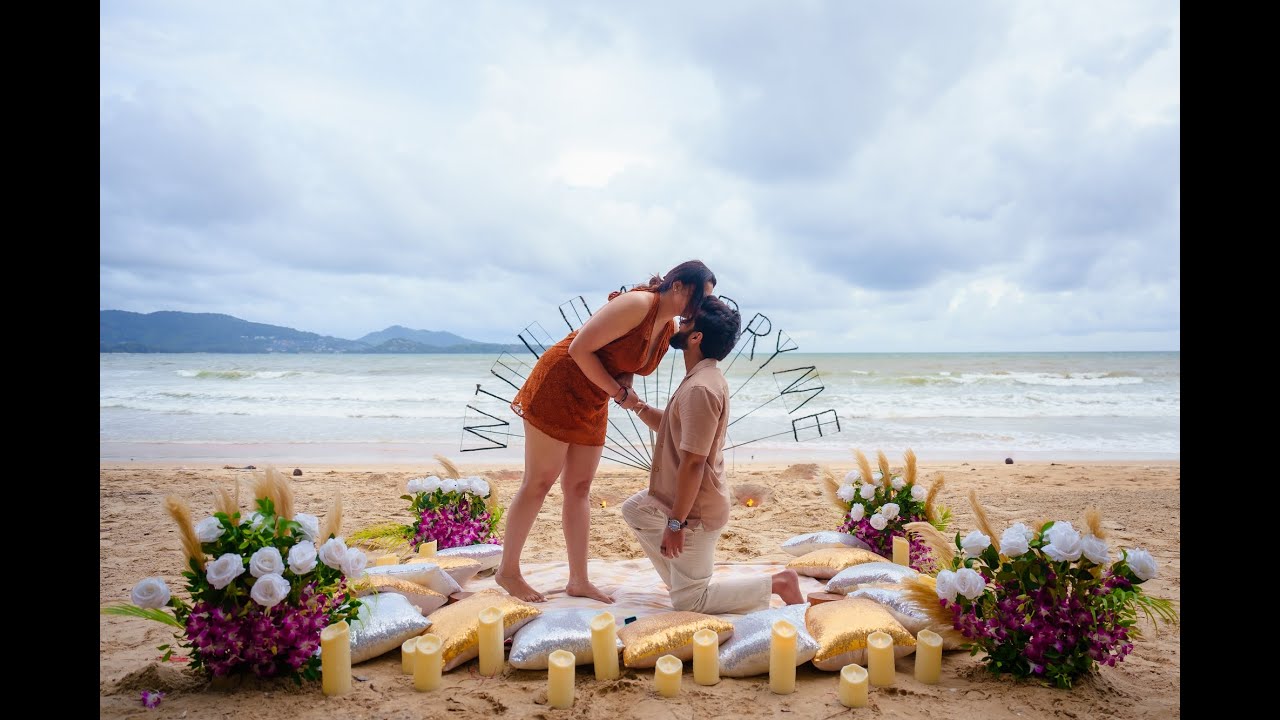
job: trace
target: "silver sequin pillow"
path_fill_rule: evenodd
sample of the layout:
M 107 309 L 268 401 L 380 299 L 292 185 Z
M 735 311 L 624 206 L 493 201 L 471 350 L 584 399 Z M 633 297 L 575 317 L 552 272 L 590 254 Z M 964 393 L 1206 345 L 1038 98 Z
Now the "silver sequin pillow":
M 461 591 L 461 587 L 456 580 L 434 563 L 424 562 L 411 564 L 369 567 L 365 571 L 365 575 L 384 575 L 417 583 L 447 597 Z
M 836 531 L 821 531 L 795 536 L 782 543 L 782 549 L 793 556 L 800 556 L 816 550 L 832 548 L 848 547 L 871 550 L 867 544 L 850 534 Z
M 349 623 L 350 627 L 351 662 L 355 664 L 377 657 L 393 649 L 400 647 L 405 640 L 423 634 L 432 623 L 405 596 L 390 592 L 362 597 L 357 619 Z
M 481 571 L 493 569 L 501 562 L 503 547 L 497 544 L 474 544 L 476 545 L 461 546 L 439 550 L 436 554 L 443 557 L 464 557 L 476 560 L 481 563 Z
M 847 594 L 863 586 L 898 583 L 917 577 L 918 572 L 906 566 L 890 562 L 871 562 L 849 567 L 841 571 L 827 581 L 826 590 L 831 593 Z
M 548 657 L 554 651 L 562 649 L 574 653 L 577 665 L 594 664 L 594 656 L 591 641 L 592 636 L 590 622 L 603 611 L 591 609 L 558 609 L 545 611 L 522 627 L 513 635 L 508 661 L 514 668 L 529 670 L 544 670 L 548 668 Z M 616 646 L 618 651 L 622 650 L 622 643 L 618 639 Z
M 788 620 L 796 629 L 796 660 L 797 666 L 810 661 L 819 649 L 818 643 L 805 629 L 805 612 L 810 604 L 804 603 L 754 612 L 733 620 L 734 630 L 732 637 L 719 646 L 719 672 L 724 677 L 744 677 L 767 674 L 769 670 L 771 637 L 773 623 L 778 620 Z

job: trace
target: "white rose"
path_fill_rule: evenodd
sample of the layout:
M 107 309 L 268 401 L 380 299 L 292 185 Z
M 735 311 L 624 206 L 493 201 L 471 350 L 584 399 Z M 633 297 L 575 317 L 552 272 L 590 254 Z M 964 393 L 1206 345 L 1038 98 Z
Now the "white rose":
M 422 480 L 421 491 L 428 493 L 432 493 L 439 489 L 441 485 L 441 480 L 435 476 L 430 476 Z
M 257 529 L 263 526 L 265 519 L 263 515 L 256 511 L 252 511 L 242 517 L 241 523 L 249 526 L 250 528 Z
M 977 530 L 973 530 L 963 538 L 961 545 L 966 557 L 978 557 L 985 549 L 991 545 L 990 537 Z
M 459 487 L 458 481 L 453 479 L 446 479 L 441 481 L 440 489 L 447 493 L 453 493 L 458 491 Z
M 985 592 L 986 586 L 984 578 L 976 571 L 970 568 L 962 568 L 956 571 L 955 583 L 956 591 L 965 597 L 972 600 L 980 596 Z
M 148 577 L 138 582 L 134 587 L 131 593 L 131 600 L 134 605 L 146 609 L 152 609 L 164 607 L 170 599 L 170 591 L 163 579 L 159 577 Z
M 851 502 L 857 495 L 857 489 L 854 485 L 848 484 L 842 484 L 836 492 L 837 497 L 846 502 Z
M 876 485 L 880 484 L 883 478 L 883 474 L 878 471 L 873 471 L 872 478 L 872 484 Z
M 905 479 L 901 476 L 892 476 L 891 481 L 892 488 L 896 490 L 901 490 L 905 485 Z
M 198 540 L 202 543 L 214 542 L 221 537 L 225 530 L 218 519 L 214 517 L 207 517 L 195 524 L 195 530 Z
M 957 594 L 957 589 L 955 581 L 956 573 L 950 570 L 943 569 L 937 574 L 936 581 L 936 590 L 939 598 L 954 602 Z
M 340 568 L 342 563 L 346 556 L 347 552 L 347 547 L 342 539 L 338 538 L 333 538 L 323 543 L 318 552 L 319 560 L 326 565 L 332 568 Z
M 849 518 L 856 522 L 861 521 L 865 516 L 865 505 L 858 503 L 853 503 L 848 514 Z
M 924 502 L 927 497 L 927 490 L 922 486 L 918 484 L 912 486 L 911 493 L 911 498 L 918 502 Z
M 465 494 L 474 494 L 475 492 L 473 479 L 469 477 L 465 478 L 458 479 L 458 491 Z
M 1054 561 L 1074 561 L 1080 558 L 1082 551 L 1080 533 L 1068 522 L 1060 521 L 1054 523 L 1052 527 L 1045 533 L 1045 537 L 1048 542 L 1041 550 Z
M 416 494 L 422 491 L 423 487 L 423 478 L 414 478 L 409 480 L 406 487 L 406 491 L 411 494 Z
M 258 578 L 252 588 L 250 594 L 251 599 L 264 607 L 269 608 L 274 606 L 286 598 L 290 590 L 290 584 L 278 574 L 268 574 Z
M 885 518 L 890 520 L 895 518 L 898 516 L 900 509 L 898 504 L 890 502 L 885 504 L 880 508 L 880 512 Z
M 278 574 L 283 572 L 284 564 L 279 550 L 274 547 L 264 547 L 259 549 L 251 556 L 249 568 L 252 577 L 260 578 L 269 574 Z
M 476 492 L 480 497 L 488 497 L 490 493 L 490 487 L 487 481 L 482 478 L 476 477 L 473 481 Z
M 313 541 L 317 540 L 320 531 L 319 526 L 319 519 L 314 515 L 303 513 L 296 513 L 294 517 L 294 521 L 300 523 L 302 533 L 305 539 Z
M 207 565 L 206 570 L 206 576 L 209 583 L 216 589 L 223 589 L 245 571 L 242 557 L 233 553 L 226 553 Z
M 1026 553 L 1029 549 L 1027 527 L 1021 523 L 1016 523 L 1005 530 L 1000 539 L 1001 550 L 1007 557 L 1016 557 Z
M 349 548 L 344 558 L 341 563 L 341 570 L 346 577 L 353 578 L 359 577 L 366 567 L 368 563 L 367 555 L 361 550 L 357 548 Z
M 871 500 L 874 498 L 876 487 L 871 484 L 864 484 L 859 487 L 859 495 L 864 500 Z
M 289 569 L 296 575 L 303 575 L 314 569 L 317 559 L 317 551 L 314 542 L 308 540 L 297 543 L 289 550 L 288 559 Z
M 1140 549 L 1127 550 L 1126 561 L 1130 568 L 1139 579 L 1144 582 L 1157 576 L 1157 568 L 1153 556 L 1144 549 Z
M 860 471 L 855 469 L 848 472 L 844 479 L 844 483 L 849 484 L 858 484 L 861 480 L 861 476 Z
M 1110 560 L 1108 544 L 1103 540 L 1093 535 L 1089 535 L 1083 538 L 1081 545 L 1082 553 L 1086 558 L 1095 563 L 1101 565 L 1109 564 Z
M 887 520 L 883 515 L 876 513 L 870 518 L 870 523 L 875 530 L 883 530 L 887 525 Z

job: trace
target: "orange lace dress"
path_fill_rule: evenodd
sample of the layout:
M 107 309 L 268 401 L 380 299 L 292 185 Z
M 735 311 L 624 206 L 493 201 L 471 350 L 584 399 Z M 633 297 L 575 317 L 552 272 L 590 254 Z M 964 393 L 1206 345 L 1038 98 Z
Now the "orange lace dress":
M 562 442 L 590 446 L 603 446 L 606 439 L 609 396 L 586 376 L 568 353 L 568 347 L 577 334 L 576 329 L 542 354 L 512 402 L 512 410 L 542 432 Z M 656 369 L 669 348 L 669 340 L 675 329 L 673 322 L 667 322 L 654 342 L 657 346 L 647 364 L 645 354 L 653 347 L 649 342 L 658 307 L 658 295 L 649 290 L 632 290 L 652 293 L 652 305 L 644 320 L 625 334 L 595 351 L 606 370 L 613 377 L 629 372 L 647 377 Z

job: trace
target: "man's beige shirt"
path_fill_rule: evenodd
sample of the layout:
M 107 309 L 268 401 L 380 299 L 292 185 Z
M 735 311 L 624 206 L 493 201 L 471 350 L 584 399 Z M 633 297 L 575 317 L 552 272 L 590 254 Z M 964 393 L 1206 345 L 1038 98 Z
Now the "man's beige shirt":
M 715 359 L 706 358 L 697 363 L 686 375 L 668 403 L 657 431 L 649 487 L 649 497 L 660 505 L 669 514 L 676 497 L 680 450 L 708 457 L 700 487 L 687 519 L 691 527 L 715 530 L 725 526 L 729 516 L 729 494 L 724 475 L 723 445 L 728 423 L 729 395 L 727 383 Z

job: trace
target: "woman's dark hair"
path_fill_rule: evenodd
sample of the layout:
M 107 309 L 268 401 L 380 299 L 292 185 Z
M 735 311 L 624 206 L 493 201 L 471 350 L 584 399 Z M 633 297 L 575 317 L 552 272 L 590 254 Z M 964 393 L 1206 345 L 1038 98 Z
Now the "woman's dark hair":
M 694 322 L 693 331 L 702 333 L 701 351 L 704 357 L 722 361 L 730 353 L 740 337 L 741 325 L 741 314 L 715 296 L 708 296 L 701 301 L 700 309 Z
M 689 303 L 680 314 L 683 318 L 695 319 L 704 297 L 705 284 L 709 280 L 714 287 L 717 283 L 714 273 L 705 264 L 698 260 L 692 260 L 681 263 L 670 270 L 662 277 L 652 276 L 646 284 L 636 286 L 634 289 L 644 289 L 659 292 L 669 291 L 677 280 L 692 288 L 692 292 Z

